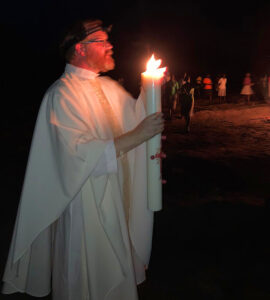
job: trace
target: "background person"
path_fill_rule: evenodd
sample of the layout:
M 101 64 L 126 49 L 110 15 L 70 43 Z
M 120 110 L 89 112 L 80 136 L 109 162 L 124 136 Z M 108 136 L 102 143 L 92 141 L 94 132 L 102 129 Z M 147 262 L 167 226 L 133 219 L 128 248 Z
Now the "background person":
M 246 73 L 245 77 L 243 81 L 243 86 L 241 91 L 241 95 L 244 95 L 246 101 L 249 105 L 251 96 L 252 95 L 254 94 L 252 87 L 254 84 L 251 79 L 251 75 L 250 73 Z
M 163 84 L 162 85 L 162 111 L 166 112 L 166 118 L 170 120 L 172 117 L 172 113 L 173 99 L 171 91 L 172 91 L 172 83 L 171 76 L 169 72 L 168 71 L 165 75 Z
M 198 75 L 196 79 L 195 93 L 195 97 L 196 95 L 198 99 L 199 98 L 201 97 L 201 90 L 203 85 L 202 82 L 202 76 L 200 75 Z
M 203 90 L 204 88 L 204 93 L 205 97 L 209 99 L 209 104 L 212 104 L 213 100 L 212 102 L 213 96 L 213 84 L 212 80 L 210 76 L 210 74 L 207 74 L 203 80 L 203 86 L 204 84 Z
M 190 76 L 186 75 L 186 77 L 180 89 L 180 109 L 181 117 L 184 117 L 185 121 L 185 131 L 186 133 L 190 132 L 190 126 L 191 118 L 193 114 L 194 106 L 194 88 L 191 84 L 191 81 Z
M 222 103 L 223 98 L 225 103 L 226 101 L 226 89 L 227 79 L 225 74 L 224 73 L 220 79 L 219 78 L 218 85 L 218 91 L 219 103 Z
M 178 101 L 179 91 L 179 86 L 180 88 L 178 81 L 176 79 L 175 75 L 172 75 L 172 80 L 171 92 L 172 104 L 171 111 L 171 115 L 172 117 L 173 113 L 175 113 Z

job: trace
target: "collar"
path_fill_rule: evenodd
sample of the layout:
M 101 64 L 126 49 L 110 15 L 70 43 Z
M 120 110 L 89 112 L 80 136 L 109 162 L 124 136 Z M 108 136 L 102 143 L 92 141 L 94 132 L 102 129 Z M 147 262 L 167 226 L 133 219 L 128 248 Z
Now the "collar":
M 93 79 L 99 76 L 100 75 L 96 73 L 86 69 L 75 66 L 71 64 L 66 64 L 65 71 L 66 73 L 70 73 L 74 74 L 79 77 L 87 79 Z

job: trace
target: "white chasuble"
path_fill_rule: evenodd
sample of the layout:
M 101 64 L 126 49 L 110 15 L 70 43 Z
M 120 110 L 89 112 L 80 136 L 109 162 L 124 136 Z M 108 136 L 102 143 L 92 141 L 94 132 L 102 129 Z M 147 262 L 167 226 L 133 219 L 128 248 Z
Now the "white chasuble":
M 145 116 L 144 107 L 141 99 L 136 101 L 116 82 L 106 77 L 99 77 L 87 70 L 67 65 L 64 74 L 49 89 L 45 95 L 39 113 L 34 133 L 23 187 L 10 249 L 3 280 L 3 293 L 23 292 L 39 297 L 49 294 L 51 290 L 51 275 L 53 279 L 53 298 L 59 300 L 137 300 L 136 284 L 140 283 L 145 279 L 144 266 L 149 264 L 152 238 L 153 214 L 147 207 L 146 164 L 145 143 L 118 159 L 118 171 L 111 173 L 107 172 L 99 176 L 94 176 L 94 171 L 108 145 L 116 135 L 133 129 Z M 105 100 L 111 114 L 109 119 L 101 99 Z M 100 88 L 102 96 L 96 92 Z

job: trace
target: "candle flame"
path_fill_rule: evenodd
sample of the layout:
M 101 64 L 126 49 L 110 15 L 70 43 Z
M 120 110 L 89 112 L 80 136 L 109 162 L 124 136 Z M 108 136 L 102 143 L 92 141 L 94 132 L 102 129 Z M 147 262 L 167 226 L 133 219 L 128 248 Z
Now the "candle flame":
M 166 72 L 166 67 L 162 68 L 159 68 L 162 62 L 161 59 L 155 60 L 154 53 L 148 61 L 146 66 L 146 70 L 143 74 L 146 76 L 153 77 L 158 79 L 163 77 L 164 75 L 165 70 Z

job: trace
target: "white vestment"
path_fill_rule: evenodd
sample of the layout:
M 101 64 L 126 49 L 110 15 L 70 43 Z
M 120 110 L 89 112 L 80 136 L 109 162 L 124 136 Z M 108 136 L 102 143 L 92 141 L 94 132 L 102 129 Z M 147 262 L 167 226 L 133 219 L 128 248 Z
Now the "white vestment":
M 145 143 L 127 153 L 130 181 L 128 224 L 124 210 L 122 157 L 118 159 L 117 173 L 107 166 L 99 170 L 106 153 L 111 146 L 114 136 L 104 108 L 92 84 L 97 81 L 101 87 L 121 128 L 123 133 L 133 129 L 146 116 L 142 99 L 135 100 L 116 82 L 106 77 L 98 77 L 92 72 L 68 64 L 64 73 L 47 91 L 41 105 L 34 133 L 20 202 L 4 277 L 3 293 L 24 292 L 40 298 L 51 292 L 51 281 L 53 281 L 53 298 L 59 300 L 137 300 L 136 284 L 140 283 L 145 279 L 144 268 L 149 263 L 152 239 L 153 213 L 147 207 L 146 153 Z

